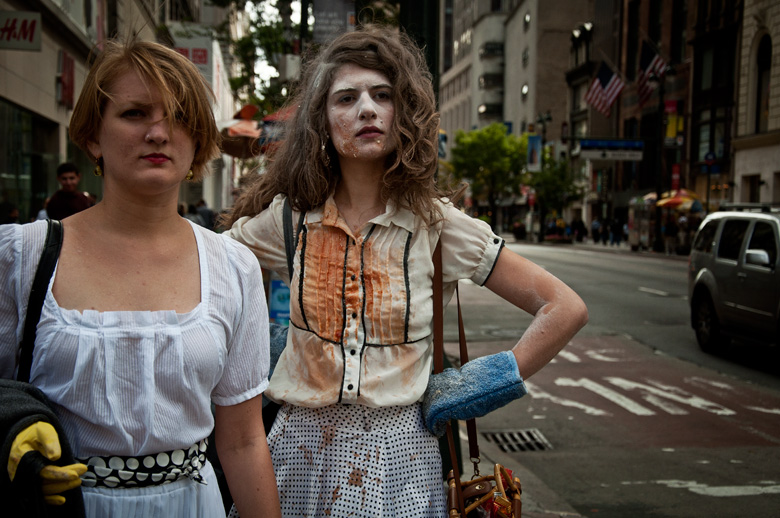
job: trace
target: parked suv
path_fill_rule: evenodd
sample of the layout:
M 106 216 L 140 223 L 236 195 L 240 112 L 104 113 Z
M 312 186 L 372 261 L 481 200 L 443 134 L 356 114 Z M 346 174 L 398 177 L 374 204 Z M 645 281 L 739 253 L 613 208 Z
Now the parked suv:
M 688 293 L 691 312 L 691 323 L 700 347 L 706 351 L 712 351 L 728 343 L 733 336 L 777 344 L 780 331 L 778 320 L 780 309 L 780 273 L 778 269 L 778 244 L 780 240 L 780 214 L 767 205 L 731 205 L 728 210 L 710 214 L 702 222 L 694 238 L 689 260 L 688 279 Z

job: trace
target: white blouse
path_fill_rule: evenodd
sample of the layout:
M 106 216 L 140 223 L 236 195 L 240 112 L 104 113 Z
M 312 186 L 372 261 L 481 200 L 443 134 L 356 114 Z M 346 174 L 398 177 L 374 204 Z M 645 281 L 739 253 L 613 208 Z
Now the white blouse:
M 269 366 L 268 317 L 260 268 L 253 254 L 235 241 L 193 224 L 200 262 L 201 300 L 198 306 L 184 315 L 172 311 L 80 311 L 60 308 L 52 295 L 50 282 L 38 327 L 30 380 L 53 401 L 77 458 L 98 455 L 143 455 L 187 447 L 208 436 L 214 426 L 211 404 L 234 405 L 261 394 L 267 387 Z M 14 378 L 29 293 L 46 234 L 46 221 L 40 221 L 26 225 L 0 225 L 0 377 Z
M 290 330 L 287 345 L 280 358 L 266 394 L 271 399 L 308 407 L 320 407 L 338 403 L 361 404 L 372 407 L 412 404 L 420 399 L 427 385 L 432 359 L 432 302 L 433 252 L 441 235 L 445 304 L 451 296 L 459 279 L 468 279 L 481 286 L 490 275 L 504 243 L 486 223 L 467 216 L 451 205 L 441 206 L 445 220 L 435 228 L 425 228 L 422 221 L 411 212 L 388 205 L 385 213 L 374 218 L 355 235 L 341 216 L 331 196 L 321 208 L 307 212 L 294 259 L 291 286 Z M 285 282 L 288 278 L 282 219 L 283 198 L 280 194 L 269 208 L 253 218 L 240 218 L 228 234 L 246 245 L 257 255 L 263 268 L 276 271 Z M 294 213 L 293 225 L 299 218 Z

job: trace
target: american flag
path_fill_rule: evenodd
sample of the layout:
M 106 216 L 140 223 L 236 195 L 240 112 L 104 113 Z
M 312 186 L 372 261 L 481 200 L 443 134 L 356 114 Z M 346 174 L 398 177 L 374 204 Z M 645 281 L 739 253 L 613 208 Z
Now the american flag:
M 667 66 L 667 64 L 651 46 L 648 42 L 643 40 L 642 43 L 639 68 L 637 82 L 637 89 L 639 97 L 639 104 L 641 108 L 649 99 L 655 86 L 648 81 L 651 75 L 655 74 L 659 79 L 663 79 Z
M 618 75 L 604 62 L 602 61 L 598 72 L 585 96 L 585 101 L 593 106 L 605 116 L 609 117 L 611 107 L 623 89 L 625 85 Z

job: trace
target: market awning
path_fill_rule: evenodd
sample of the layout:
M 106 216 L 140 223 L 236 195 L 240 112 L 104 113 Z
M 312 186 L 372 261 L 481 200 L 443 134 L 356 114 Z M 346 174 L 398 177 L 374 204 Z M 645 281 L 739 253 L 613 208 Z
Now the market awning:
M 261 145 L 260 138 L 262 134 L 262 129 L 257 121 L 252 118 L 256 113 L 258 108 L 252 105 L 246 105 L 234 115 L 233 119 L 218 122 L 218 128 L 222 136 L 222 143 L 221 147 L 223 152 L 237 158 L 245 159 L 257 156 L 261 153 Z

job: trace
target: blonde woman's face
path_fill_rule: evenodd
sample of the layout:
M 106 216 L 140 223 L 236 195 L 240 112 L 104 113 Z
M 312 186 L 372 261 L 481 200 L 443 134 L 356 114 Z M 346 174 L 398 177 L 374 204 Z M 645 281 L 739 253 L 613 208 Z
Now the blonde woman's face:
M 106 104 L 102 122 L 94 140 L 87 145 L 94 158 L 103 158 L 105 177 L 105 182 L 123 182 L 125 186 L 156 190 L 178 188 L 178 183 L 183 180 L 193 162 L 196 147 L 193 139 L 183 125 L 177 120 L 171 123 L 166 116 L 162 96 L 157 88 L 147 83 L 137 72 L 131 70 L 119 76 L 108 88 L 111 98 Z
M 342 160 L 383 161 L 394 149 L 394 144 L 389 135 L 394 115 L 394 107 L 392 97 L 392 86 L 388 78 L 381 72 L 351 64 L 345 64 L 336 71 L 327 99 L 328 122 L 331 140 Z

